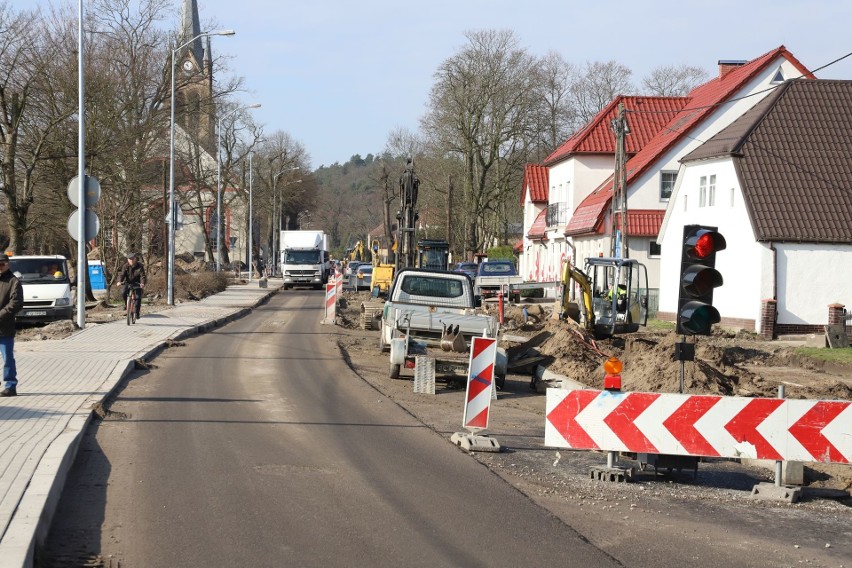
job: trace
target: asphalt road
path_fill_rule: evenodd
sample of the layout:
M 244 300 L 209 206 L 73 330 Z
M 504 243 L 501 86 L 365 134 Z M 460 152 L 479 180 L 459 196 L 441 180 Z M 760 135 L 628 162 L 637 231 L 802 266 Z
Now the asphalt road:
M 155 359 L 155 367 L 134 375 L 111 406 L 113 414 L 88 432 L 68 481 L 44 550 L 38 551 L 41 566 L 93 563 L 124 568 L 216 566 L 619 566 L 618 562 L 588 542 L 573 529 L 427 427 L 350 371 L 336 347 L 333 327 L 320 325 L 322 293 L 286 290 L 245 318 L 169 349 Z

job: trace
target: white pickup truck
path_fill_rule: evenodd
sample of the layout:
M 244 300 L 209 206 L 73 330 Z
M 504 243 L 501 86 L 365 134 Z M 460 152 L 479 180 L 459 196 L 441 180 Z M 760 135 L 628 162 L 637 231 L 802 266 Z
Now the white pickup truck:
M 436 373 L 467 377 L 471 337 L 497 338 L 500 330 L 498 322 L 493 316 L 476 313 L 476 303 L 470 278 L 464 273 L 409 268 L 401 270 L 396 274 L 382 313 L 379 342 L 381 350 L 390 352 L 390 378 L 399 378 L 402 369 L 415 369 L 415 355 L 426 355 L 435 359 Z M 501 389 L 505 380 L 507 360 L 505 350 L 498 349 L 495 371 L 495 382 Z
M 503 261 L 485 261 L 479 265 L 474 283 L 476 295 L 483 298 L 497 297 L 498 293 L 502 291 L 507 299 L 516 303 L 520 302 L 520 289 L 514 287 L 523 283 L 523 278 L 517 274 L 513 263 L 507 260 Z

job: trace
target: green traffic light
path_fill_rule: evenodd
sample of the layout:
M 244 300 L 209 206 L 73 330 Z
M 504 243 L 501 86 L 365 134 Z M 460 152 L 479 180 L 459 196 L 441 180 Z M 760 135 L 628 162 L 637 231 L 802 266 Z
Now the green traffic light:
M 686 303 L 679 312 L 679 321 L 680 327 L 686 334 L 695 335 L 709 335 L 712 325 L 721 321 L 720 315 L 717 309 L 710 305 L 703 302 L 695 301 L 691 301 Z

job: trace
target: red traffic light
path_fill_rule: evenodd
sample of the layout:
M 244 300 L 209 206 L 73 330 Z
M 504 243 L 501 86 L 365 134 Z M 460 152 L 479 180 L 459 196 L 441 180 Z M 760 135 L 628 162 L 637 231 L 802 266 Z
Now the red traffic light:
M 722 276 L 715 268 L 716 252 L 726 249 L 726 240 L 714 227 L 695 225 L 684 225 L 676 327 L 678 333 L 688 335 L 709 335 L 713 324 L 721 322 L 720 313 L 712 304 L 714 289 L 724 284 Z
M 686 255 L 692 259 L 701 260 L 707 259 L 717 252 L 726 248 L 726 240 L 721 234 L 715 231 L 707 229 L 699 228 L 694 231 L 685 241 Z

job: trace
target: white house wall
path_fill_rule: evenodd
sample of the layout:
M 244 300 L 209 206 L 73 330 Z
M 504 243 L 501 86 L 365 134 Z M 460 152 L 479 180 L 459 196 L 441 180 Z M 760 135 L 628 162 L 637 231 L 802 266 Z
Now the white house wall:
M 527 236 L 534 222 L 538 216 L 547 205 L 543 203 L 535 203 L 530 200 L 530 193 L 528 187 L 525 194 L 523 224 L 523 233 L 522 242 L 523 246 L 519 261 L 519 273 L 528 280 L 531 280 L 526 276 L 531 273 L 531 266 L 533 266 L 535 250 L 540 245 L 536 245 L 535 241 L 530 240 Z
M 665 209 L 668 203 L 660 199 L 660 171 L 677 171 L 680 165 L 679 160 L 736 120 L 771 92 L 771 81 L 778 69 L 780 61 L 785 77 L 797 77 L 801 74 L 794 66 L 781 57 L 765 68 L 763 72 L 748 83 L 733 97 L 737 101 L 720 105 L 718 109 L 675 145 L 642 175 L 632 181 L 628 187 L 628 204 L 630 209 Z
M 614 157 L 604 155 L 581 155 L 569 158 L 549 168 L 549 204 L 566 203 L 568 208 L 564 224 L 555 225 L 547 228 L 546 237 L 543 242 L 528 243 L 525 239 L 525 251 L 521 263 L 522 269 L 521 273 L 527 281 L 548 282 L 557 281 L 561 276 L 562 263 L 570 258 L 574 262 L 571 244 L 563 232 L 577 205 L 613 173 Z M 525 219 L 530 215 L 533 208 L 528 203 L 525 207 Z
M 660 172 L 665 171 L 678 171 L 681 158 L 737 119 L 769 93 L 772 79 L 781 65 L 786 78 L 798 77 L 800 73 L 795 67 L 784 59 L 779 57 L 750 82 L 743 86 L 734 98 L 738 101 L 720 105 L 717 111 L 713 113 L 653 164 L 644 174 L 633 180 L 628 186 L 628 208 L 633 209 L 667 209 L 669 202 L 660 198 Z M 577 238 L 578 263 L 587 256 L 594 255 L 601 251 L 608 256 L 610 238 L 609 234 L 583 237 L 597 242 L 585 243 L 581 248 Z M 660 272 L 663 268 L 662 259 L 650 258 L 647 263 L 650 288 L 661 288 L 660 311 L 667 311 L 662 295 L 665 278 Z M 630 245 L 629 257 L 639 259 L 643 253 L 647 256 L 649 241 L 636 240 L 637 249 Z M 584 256 L 579 255 L 582 247 Z M 680 261 L 680 251 L 676 262 Z M 678 234 L 678 240 L 683 235 Z M 666 253 L 664 248 L 662 255 Z
M 777 292 L 777 324 L 826 325 L 828 322 L 828 305 L 835 303 L 843 304 L 849 310 L 852 305 L 852 247 L 845 245 L 790 243 L 779 243 L 774 245 L 776 253 L 778 281 Z

